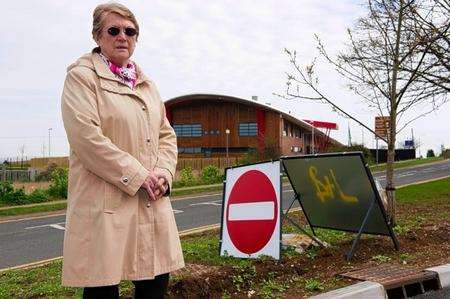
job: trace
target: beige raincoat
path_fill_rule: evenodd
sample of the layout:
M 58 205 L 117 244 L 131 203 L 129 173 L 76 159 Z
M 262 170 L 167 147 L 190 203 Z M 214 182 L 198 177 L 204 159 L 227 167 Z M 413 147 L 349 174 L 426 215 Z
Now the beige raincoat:
M 68 206 L 67 210 L 62 281 L 63 285 L 83 287 L 119 284 L 120 280 L 137 280 L 152 279 L 157 275 L 170 272 L 183 267 L 184 263 L 176 224 L 170 201 L 168 197 L 150 203 L 147 208 L 148 197 L 144 191 L 139 189 L 147 176 L 149 169 L 164 168 L 174 175 L 177 158 L 176 136 L 165 115 L 165 107 L 154 84 L 137 67 L 138 79 L 134 90 L 119 82 L 97 53 L 85 54 L 69 67 L 62 96 L 62 115 L 70 146 L 70 161 Z

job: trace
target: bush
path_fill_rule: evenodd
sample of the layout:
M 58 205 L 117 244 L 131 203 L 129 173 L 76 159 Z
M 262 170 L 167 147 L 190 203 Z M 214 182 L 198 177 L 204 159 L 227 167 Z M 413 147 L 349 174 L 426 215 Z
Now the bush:
M 254 163 L 258 161 L 258 154 L 256 150 L 252 148 L 253 149 L 249 149 L 245 154 L 239 161 L 239 165 L 253 164 Z
M 31 194 L 27 195 L 23 188 L 17 189 L 14 188 L 12 182 L 0 182 L 0 202 L 9 205 L 20 205 L 36 203 L 44 202 L 48 200 L 49 196 L 47 190 L 42 189 L 38 189 L 34 190 Z
M 441 154 L 441 156 L 445 159 L 449 159 L 450 157 L 450 149 L 445 149 Z
M 49 181 L 51 180 L 51 176 L 54 170 L 58 167 L 56 163 L 50 163 L 45 170 L 39 173 L 36 177 L 36 181 L 40 182 L 41 181 Z
M 197 184 L 197 181 L 195 177 L 194 176 L 193 171 L 191 167 L 186 167 L 180 171 L 180 186 L 193 186 Z
M 219 168 L 215 166 L 211 165 L 207 165 L 202 171 L 202 174 L 201 179 L 202 177 L 202 182 L 206 184 L 210 184 L 219 183 L 223 181 L 223 177 Z
M 27 203 L 39 203 L 48 201 L 49 197 L 49 195 L 48 190 L 42 189 L 35 189 L 33 192 L 28 195 L 27 196 Z
M 430 148 L 427 152 L 427 158 L 435 157 L 435 154 L 433 150 L 431 149 Z
M 52 173 L 51 174 L 51 182 L 52 182 L 48 190 L 48 194 L 53 197 L 58 197 L 67 198 L 68 188 L 68 170 L 67 168 L 63 168 L 57 167 L 59 168 L 54 169 Z
M 27 197 L 25 193 L 24 189 L 19 189 L 15 190 L 12 183 L 7 181 L 5 182 L 0 182 L 0 200 L 2 203 L 16 205 L 27 203 Z
M 355 144 L 351 146 L 332 146 L 328 147 L 327 152 L 346 152 L 361 151 L 366 161 L 366 163 L 373 164 L 374 164 L 375 160 L 370 151 L 371 150 L 367 148 L 362 145 L 358 144 Z

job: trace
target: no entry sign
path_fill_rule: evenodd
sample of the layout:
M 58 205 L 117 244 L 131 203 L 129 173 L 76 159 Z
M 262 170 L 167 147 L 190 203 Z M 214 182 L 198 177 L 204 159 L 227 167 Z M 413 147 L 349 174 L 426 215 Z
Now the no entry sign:
M 226 169 L 226 181 L 223 200 L 221 246 L 221 255 L 227 255 L 239 257 L 247 257 L 254 258 L 260 255 L 269 255 L 279 260 L 280 254 L 280 201 L 280 163 L 277 161 Z

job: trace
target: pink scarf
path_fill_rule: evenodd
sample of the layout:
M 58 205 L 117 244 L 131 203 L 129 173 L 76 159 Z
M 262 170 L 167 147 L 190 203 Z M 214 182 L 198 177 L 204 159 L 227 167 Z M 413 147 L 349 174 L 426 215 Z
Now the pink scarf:
M 135 64 L 131 62 L 129 62 L 126 66 L 122 67 L 119 66 L 110 61 L 101 53 L 99 53 L 103 61 L 107 64 L 109 68 L 116 76 L 122 83 L 128 86 L 132 89 L 134 89 L 135 84 L 137 80 L 137 76 Z

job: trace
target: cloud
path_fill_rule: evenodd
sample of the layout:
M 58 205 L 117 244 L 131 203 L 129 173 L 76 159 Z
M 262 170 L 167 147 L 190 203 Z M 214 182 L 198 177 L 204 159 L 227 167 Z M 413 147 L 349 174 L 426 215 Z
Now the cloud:
M 133 58 L 157 84 L 163 97 L 167 99 L 189 93 L 220 93 L 248 98 L 257 94 L 261 102 L 268 102 L 301 118 L 305 118 L 338 122 L 342 130 L 332 133 L 334 137 L 345 143 L 347 136 L 347 120 L 335 114 L 328 106 L 302 101 L 288 102 L 277 99 L 272 93 L 285 91 L 285 73 L 290 67 L 287 56 L 283 52 L 283 48 L 296 49 L 302 62 L 308 63 L 317 55 L 313 34 L 317 33 L 324 41 L 332 54 L 343 47 L 346 37 L 346 28 L 351 26 L 364 12 L 362 6 L 354 1 L 317 1 L 313 0 L 293 1 L 240 1 L 238 6 L 235 1 L 158 1 L 123 1 L 136 15 L 141 27 L 139 41 Z M 0 31 L 0 65 L 7 73 L 0 82 L 2 111 L 2 122 L 8 125 L 0 127 L 0 136 L 46 136 L 48 127 L 54 128 L 53 134 L 62 138 L 55 138 L 55 153 L 67 155 L 68 149 L 59 111 L 60 96 L 67 66 L 81 55 L 91 50 L 95 45 L 91 37 L 92 11 L 97 4 L 105 1 L 12 1 L 5 3 L 4 23 L 13 29 Z M 369 110 L 353 95 L 346 91 L 344 82 L 324 62 L 319 61 L 318 69 L 322 87 L 330 97 L 337 100 L 339 104 L 371 126 L 375 113 Z M 17 144 L 14 139 L 0 139 L 0 156 L 15 155 Z M 433 119 L 427 118 L 425 123 L 434 123 L 433 128 L 443 127 L 445 120 L 441 115 L 449 112 L 448 104 Z M 416 135 L 423 135 L 426 142 L 437 149 L 438 143 L 433 134 L 418 127 Z M 41 154 L 42 141 L 29 141 L 29 155 Z M 352 124 L 356 140 L 360 134 L 359 127 Z M 439 138 L 449 140 L 450 136 L 444 132 Z M 365 137 L 369 141 L 368 132 Z

